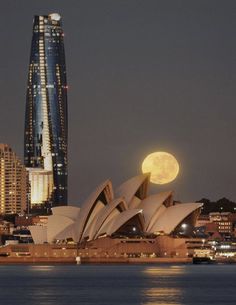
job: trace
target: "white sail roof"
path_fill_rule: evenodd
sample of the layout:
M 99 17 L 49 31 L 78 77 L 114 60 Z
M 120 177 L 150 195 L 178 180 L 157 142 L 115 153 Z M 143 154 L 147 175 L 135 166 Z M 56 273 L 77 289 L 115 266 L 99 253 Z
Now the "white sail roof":
M 52 214 L 55 215 L 59 215 L 67 217 L 75 221 L 78 219 L 80 211 L 80 209 L 79 207 L 71 206 L 60 206 L 58 207 L 53 207 L 52 210 Z
M 166 208 L 165 212 L 159 217 L 152 229 L 153 234 L 154 233 L 159 232 L 163 232 L 166 234 L 170 234 L 178 225 L 185 218 L 197 209 L 201 207 L 203 203 L 187 203 L 183 204 L 177 204 L 172 206 L 168 208 Z
M 47 234 L 47 241 L 50 243 L 57 239 L 63 240 L 64 239 L 68 238 L 72 238 L 76 240 L 74 224 L 74 221 L 69 218 L 65 216 L 57 215 L 53 215 L 48 217 Z
M 149 174 L 144 174 L 133 178 L 122 184 L 117 190 L 117 195 L 121 196 L 114 200 L 114 196 L 111 181 L 107 180 L 97 187 L 85 202 L 81 208 L 70 206 L 63 206 L 52 208 L 53 215 L 48 217 L 48 222 L 47 227 L 34 226 L 30 227 L 31 234 L 35 243 L 52 242 L 57 239 L 63 239 L 72 238 L 76 242 L 80 242 L 83 240 L 93 240 L 105 235 L 109 236 L 116 232 L 123 226 L 132 224 L 138 222 L 144 232 L 152 234 L 153 233 L 163 232 L 169 234 L 189 215 L 203 205 L 200 203 L 179 204 L 173 205 L 173 195 L 171 191 L 161 193 L 147 197 L 147 189 L 149 181 Z
M 143 222 L 142 210 L 138 209 L 133 209 L 131 210 L 127 210 L 121 213 L 116 217 L 114 218 L 104 226 L 100 232 L 101 235 L 105 234 L 109 236 L 113 234 L 114 233 L 129 220 L 135 216 L 139 214 L 142 224 Z
M 48 227 L 39 225 L 35 225 L 33 226 L 29 226 L 29 229 L 33 240 L 35 244 L 42 244 L 46 242 L 47 242 L 47 228 Z
M 138 191 L 140 191 L 141 198 L 139 199 L 144 199 L 147 195 L 147 190 L 150 174 L 144 174 L 132 178 L 120 185 L 117 189 L 115 193 L 116 193 L 117 197 L 123 197 L 128 205 L 129 206 L 131 205 L 132 201 L 133 198 Z
M 118 198 L 112 202 L 107 206 L 104 209 L 100 214 L 97 219 L 96 224 L 94 227 L 94 229 L 91 235 L 91 238 L 94 239 L 99 236 L 99 233 L 106 224 L 116 217 L 121 213 L 127 210 L 127 206 L 123 199 L 122 198 Z
M 106 206 L 107 204 L 113 200 L 114 196 L 112 186 L 110 180 L 106 180 L 105 182 L 98 186 L 95 190 L 88 198 L 83 205 L 80 211 L 77 228 L 77 232 L 78 240 L 81 240 L 89 225 L 93 220 L 102 208 Z
M 145 221 L 145 225 L 146 231 L 150 225 L 151 221 L 154 217 L 155 220 L 155 216 L 158 211 L 163 204 L 163 203 L 168 197 L 172 196 L 172 191 L 167 191 L 169 192 L 164 192 L 153 195 L 151 195 L 144 199 L 138 207 L 143 210 L 143 213 Z

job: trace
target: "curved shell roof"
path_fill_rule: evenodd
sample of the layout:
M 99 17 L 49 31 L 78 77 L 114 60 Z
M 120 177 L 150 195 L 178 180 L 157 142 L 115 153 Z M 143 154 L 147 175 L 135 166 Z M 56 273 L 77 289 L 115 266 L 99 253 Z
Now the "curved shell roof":
M 169 197 L 172 196 L 172 191 L 167 191 L 169 192 L 164 192 L 157 194 L 149 196 L 143 200 L 139 206 L 138 207 L 143 210 L 143 213 L 145 221 L 145 226 L 146 230 L 147 230 L 149 226 L 152 219 L 155 218 L 155 215 L 162 205 L 165 200 Z
M 55 215 L 59 215 L 67 217 L 75 221 L 77 220 L 80 212 L 80 208 L 72 206 L 61 206 L 57 207 L 53 207 L 52 210 L 52 214 Z
M 201 207 L 203 203 L 186 203 L 184 204 L 177 204 L 172 206 L 168 208 L 167 207 L 165 211 L 158 219 L 158 220 L 154 226 L 153 225 L 152 231 L 153 233 L 158 232 L 163 232 L 166 234 L 170 234 L 181 222 L 181 221 L 197 209 Z
M 156 212 L 151 219 L 149 223 L 145 228 L 146 232 L 151 233 L 153 232 L 153 228 L 156 224 L 156 223 L 161 215 L 167 210 L 167 209 L 163 203 Z
M 77 230 L 77 234 L 79 239 L 80 240 L 86 231 L 88 227 L 88 225 L 92 222 L 94 217 L 96 217 L 96 214 L 101 210 L 102 206 L 106 205 L 113 200 L 114 196 L 111 182 L 110 180 L 106 180 L 106 181 L 97 187 L 94 191 L 88 198 L 83 205 L 80 211 L 78 222 Z M 103 197 L 101 202 L 101 200 L 99 197 Z
M 49 243 L 51 242 L 55 239 L 65 239 L 70 237 L 76 240 L 75 232 L 74 227 L 74 221 L 67 217 L 59 215 L 53 215 L 48 217 L 48 223 L 47 236 L 47 240 Z
M 29 229 L 32 237 L 35 244 L 42 244 L 46 242 L 47 242 L 47 228 L 48 227 L 39 225 L 35 225 L 33 226 L 29 226 Z
M 147 187 L 149 180 L 150 174 L 144 174 L 132 178 L 120 185 L 115 192 L 118 197 L 123 197 L 127 203 L 129 205 L 135 195 L 139 189 L 143 186 L 143 200 L 147 195 Z
M 133 178 L 125 182 L 117 189 L 117 193 L 120 197 L 114 200 L 114 196 L 111 182 L 108 180 L 98 186 L 85 202 L 81 208 L 70 206 L 63 206 L 52 208 L 53 215 L 48 217 L 48 223 L 47 227 L 33 226 L 29 228 L 35 243 L 51 242 L 56 239 L 65 239 L 71 237 L 74 241 L 79 242 L 85 239 L 93 240 L 103 235 L 111 235 L 116 232 L 130 220 L 134 217 L 137 216 L 143 232 L 152 233 L 162 232 L 169 234 L 189 215 L 197 209 L 201 207 L 202 203 L 197 203 L 179 204 L 173 205 L 172 192 L 164 192 L 147 197 L 147 188 L 149 181 L 149 174 L 145 174 Z M 135 224 L 137 219 L 134 219 Z M 133 223 L 133 220 L 128 224 Z
M 82 239 L 85 237 L 89 239 L 90 240 L 95 238 L 95 235 L 99 235 L 99 232 L 103 226 L 120 213 L 126 210 L 127 210 L 127 206 L 123 199 L 121 198 L 113 201 L 104 207 L 97 215 L 90 224 L 88 228 L 84 234 L 83 233 Z
M 96 222 L 96 225 L 93 232 L 92 238 L 97 238 L 99 235 L 100 231 L 102 231 L 102 228 L 110 221 L 120 213 L 122 213 L 127 210 L 127 206 L 124 200 L 120 198 L 115 200 L 112 203 L 105 207 L 103 211 L 102 210 Z
M 143 221 L 142 210 L 138 209 L 133 209 L 131 210 L 127 210 L 123 212 L 116 217 L 114 218 L 104 226 L 100 232 L 100 234 L 105 234 L 109 236 L 114 233 L 130 219 L 135 216 L 138 215 L 140 215 L 141 220 L 143 224 Z

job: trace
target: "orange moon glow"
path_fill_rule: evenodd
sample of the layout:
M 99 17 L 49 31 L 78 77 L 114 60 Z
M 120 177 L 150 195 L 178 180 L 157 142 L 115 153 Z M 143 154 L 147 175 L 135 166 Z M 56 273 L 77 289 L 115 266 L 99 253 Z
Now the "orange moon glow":
M 142 172 L 145 173 L 149 173 L 151 174 L 150 179 L 151 182 L 157 184 L 165 184 L 170 182 L 174 180 L 177 176 L 179 172 L 179 165 L 177 161 L 174 156 L 166 152 L 156 152 L 149 154 L 144 160 L 142 164 Z

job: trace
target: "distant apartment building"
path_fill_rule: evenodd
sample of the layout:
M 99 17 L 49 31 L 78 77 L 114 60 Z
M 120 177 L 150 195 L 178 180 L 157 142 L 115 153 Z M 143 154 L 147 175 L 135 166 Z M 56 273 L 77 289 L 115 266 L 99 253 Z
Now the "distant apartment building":
M 27 204 L 28 180 L 28 175 L 24 165 L 22 164 L 20 160 L 8 145 L 0 143 L 0 214 L 12 214 L 21 213 L 26 210 Z
M 236 213 L 224 212 L 213 212 L 208 214 L 208 220 L 207 220 L 205 215 L 204 214 L 205 219 L 204 219 L 201 216 L 198 222 L 198 226 L 200 224 L 205 227 L 205 231 L 206 233 L 211 235 L 217 233 L 217 234 L 226 235 L 231 235 L 235 233 L 236 215 Z M 204 220 L 205 220 L 205 224 L 204 221 Z
M 209 214 L 209 218 L 211 222 L 216 224 L 217 228 L 217 231 L 222 234 L 231 234 L 233 231 L 233 225 L 235 220 L 232 213 L 228 212 L 224 212 L 220 213 L 218 212 L 214 212 L 216 213 L 211 213 Z
M 3 235 L 11 234 L 10 233 L 10 229 L 13 224 L 12 224 L 9 222 L 2 220 L 0 220 L 0 236 Z
M 201 214 L 198 218 L 196 222 L 196 227 L 201 227 L 206 226 L 209 222 L 210 224 L 209 214 L 207 215 L 203 215 Z

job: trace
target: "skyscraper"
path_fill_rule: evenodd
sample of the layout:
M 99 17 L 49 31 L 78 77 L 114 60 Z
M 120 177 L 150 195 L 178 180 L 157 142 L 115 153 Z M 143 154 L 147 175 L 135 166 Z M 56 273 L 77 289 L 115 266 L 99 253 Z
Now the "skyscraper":
M 0 214 L 11 214 L 22 213 L 26 210 L 27 204 L 27 197 L 28 183 L 27 172 L 24 166 L 16 155 L 8 145 L 0 143 Z
M 67 109 L 67 88 L 66 71 L 64 47 L 64 35 L 61 24 L 61 15 L 54 13 L 47 16 L 35 16 L 33 24 L 33 34 L 31 48 L 27 92 L 25 122 L 24 149 L 24 162 L 29 171 L 30 181 L 34 181 L 34 186 L 31 190 L 31 205 L 41 205 L 49 202 L 52 206 L 67 205 Z M 46 179 L 50 184 L 45 183 Z

